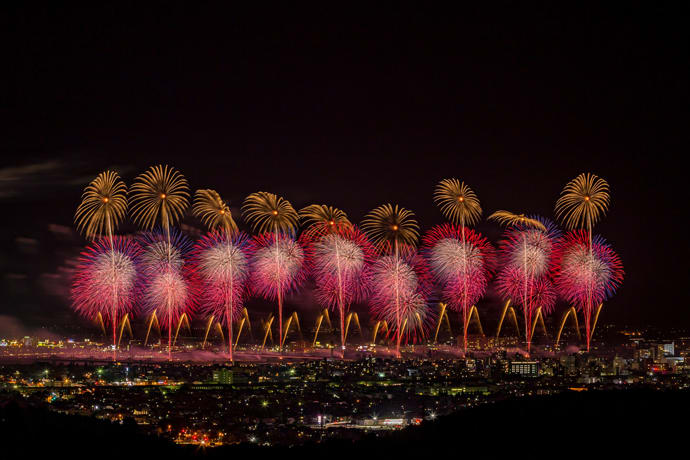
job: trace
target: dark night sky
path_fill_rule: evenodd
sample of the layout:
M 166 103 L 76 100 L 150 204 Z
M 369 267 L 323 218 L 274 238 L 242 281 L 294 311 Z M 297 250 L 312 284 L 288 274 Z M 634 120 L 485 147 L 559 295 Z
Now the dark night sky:
M 671 6 L 563 9 L 550 4 L 525 6 L 508 2 L 493 10 L 451 10 L 390 7 L 360 14 L 338 10 L 274 10 L 268 3 L 255 11 L 221 10 L 194 4 L 172 7 L 162 3 L 143 9 L 52 7 L 26 7 L 3 11 L 9 35 L 4 44 L 2 110 L 5 120 L 1 138 L 0 189 L 3 223 L 0 227 L 0 319 L 17 327 L 75 321 L 64 299 L 48 293 L 66 290 L 65 268 L 81 243 L 68 229 L 83 186 L 105 167 L 115 167 L 129 183 L 143 169 L 158 162 L 174 165 L 186 175 L 192 188 L 215 188 L 236 207 L 248 193 L 262 189 L 286 196 L 297 208 L 317 201 L 344 208 L 355 222 L 374 206 L 393 201 L 416 212 L 423 229 L 442 221 L 431 197 L 434 184 L 444 177 L 459 177 L 478 193 L 486 215 L 497 209 L 523 210 L 550 216 L 561 186 L 581 172 L 591 171 L 610 181 L 613 205 L 598 229 L 622 256 L 626 271 L 625 284 L 606 308 L 608 322 L 688 326 L 688 248 L 685 219 L 688 196 L 682 157 L 687 153 L 688 49 L 687 15 Z M 501 232 L 495 224 L 483 222 L 478 228 L 495 242 Z

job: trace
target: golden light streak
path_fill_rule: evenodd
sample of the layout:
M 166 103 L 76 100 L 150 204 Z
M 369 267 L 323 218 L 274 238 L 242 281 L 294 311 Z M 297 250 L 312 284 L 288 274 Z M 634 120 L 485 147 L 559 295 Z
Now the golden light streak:
M 188 331 L 189 332 L 191 333 L 191 327 L 186 313 L 183 313 L 180 318 L 177 325 L 175 336 L 173 341 L 173 345 L 174 347 L 181 327 L 184 324 Z
M 261 348 L 261 350 L 263 350 L 265 346 L 266 341 L 270 334 L 271 341 L 273 344 L 273 340 L 271 327 L 274 319 L 273 315 L 270 315 L 267 321 L 263 323 L 264 330 L 265 332 Z
M 260 191 L 247 196 L 242 207 L 242 213 L 246 220 L 251 226 L 254 231 L 259 233 L 279 231 L 289 233 L 294 233 L 299 225 L 299 217 L 297 213 L 289 202 L 283 198 L 271 193 Z
M 591 173 L 583 173 L 568 183 L 562 191 L 555 207 L 556 216 L 566 228 L 570 229 L 583 227 L 590 230 L 607 211 L 610 202 L 609 185 L 605 180 Z
M 508 299 L 505 304 L 502 311 L 497 329 L 496 338 L 498 338 L 502 329 L 502 325 L 504 321 L 506 313 L 510 314 L 513 320 L 514 325 L 518 336 L 520 335 L 519 329 L 519 325 L 514 307 L 510 306 L 511 300 L 512 299 Z
M 229 235 L 238 232 L 238 227 L 232 216 L 232 212 L 227 204 L 214 189 L 201 189 L 196 191 L 194 198 L 192 210 L 194 215 L 197 217 L 212 231 L 218 228 L 225 230 Z
M 376 345 L 376 340 L 379 330 L 381 330 L 385 329 L 387 334 L 388 330 L 388 325 L 386 321 L 384 320 L 382 321 L 377 321 L 375 324 L 373 331 L 372 344 Z
M 129 320 L 129 315 L 127 312 L 122 319 L 119 334 L 117 345 L 120 346 L 121 341 L 123 333 L 126 325 L 131 339 L 132 337 L 133 339 L 133 334 L 130 321 Z
M 434 201 L 439 207 L 443 215 L 453 223 L 463 226 L 469 226 L 474 224 L 480 219 L 482 212 L 479 200 L 474 192 L 463 182 L 455 178 L 441 180 L 437 185 L 434 192 Z
M 298 331 L 301 336 L 301 328 L 299 322 L 298 316 L 296 311 L 291 314 L 286 323 L 284 333 L 282 336 L 280 346 L 282 348 L 289 332 L 291 324 L 294 322 Z
M 106 336 L 105 326 L 101 312 L 98 312 L 96 318 L 97 318 L 97 322 L 99 323 L 102 330 L 104 336 Z
M 599 316 L 600 313 L 604 303 L 600 303 L 596 311 L 592 327 L 590 331 L 590 342 L 592 338 L 596 327 Z
M 574 306 L 570 306 L 572 307 L 566 311 L 563 316 L 561 320 L 558 333 L 556 337 L 555 346 L 558 347 L 560 341 L 561 335 L 568 317 L 572 316 L 574 322 L 574 326 L 579 340 L 581 340 L 581 336 L 579 327 L 579 323 L 577 317 L 577 313 Z
M 533 338 L 536 328 L 538 321 L 541 326 L 544 334 L 548 341 L 548 334 L 544 321 L 541 307 L 537 307 L 536 314 L 533 320 L 531 328 L 531 332 L 530 337 Z
M 187 181 L 182 174 L 175 169 L 166 165 L 158 165 L 152 167 L 137 177 L 130 189 L 132 218 L 139 225 L 146 230 L 151 230 L 159 220 L 163 228 L 166 229 L 178 222 L 182 217 L 189 203 L 189 189 Z
M 160 336 L 160 325 L 158 321 L 156 312 L 154 309 L 154 311 L 150 316 L 149 324 L 148 324 L 146 336 L 144 344 L 145 347 L 147 344 L 151 329 L 152 326 L 155 320 L 156 327 L 158 331 L 158 332 Z
M 352 225 L 345 212 L 332 206 L 312 204 L 304 208 L 299 211 L 299 218 L 304 222 L 304 227 L 309 229 L 313 227 L 321 229 L 336 229 L 344 226 L 349 227 Z
M 379 249 L 384 248 L 388 242 L 393 246 L 401 243 L 411 246 L 415 245 L 419 236 L 419 226 L 412 211 L 402 208 L 397 205 L 385 204 L 374 209 L 367 214 L 362 222 L 362 227 L 372 241 Z
M 205 348 L 205 345 L 207 341 L 208 335 L 214 320 L 215 316 L 211 315 L 208 320 L 203 341 L 202 344 L 202 349 Z
M 474 305 L 473 305 L 470 310 L 468 314 L 468 316 L 467 327 L 471 323 L 473 319 L 478 328 L 481 335 L 483 336 L 486 334 L 484 334 L 480 319 L 478 314 L 478 310 L 476 306 Z
M 351 321 L 354 320 L 359 332 L 360 336 L 363 336 L 363 334 L 361 326 L 358 318 L 358 314 L 355 312 L 351 312 L 347 315 L 346 320 L 346 324 L 344 337 L 346 342 L 348 334 Z
M 490 220 L 496 220 L 499 224 L 507 226 L 519 226 L 532 227 L 546 232 L 546 228 L 540 221 L 528 217 L 523 214 L 518 214 L 503 210 L 499 210 L 491 214 L 488 218 Z
M 437 342 L 437 338 L 440 331 L 440 328 L 443 321 L 445 319 L 449 334 L 452 336 L 452 331 L 447 311 L 447 303 L 440 303 L 439 306 L 440 313 L 439 314 L 437 326 L 435 332 L 434 338 L 434 342 Z
M 78 231 L 85 235 L 87 239 L 93 239 L 105 233 L 112 234 L 120 222 L 126 215 L 127 207 L 127 187 L 115 171 L 106 171 L 99 174 L 85 189 L 80 203 L 75 214 L 75 221 Z

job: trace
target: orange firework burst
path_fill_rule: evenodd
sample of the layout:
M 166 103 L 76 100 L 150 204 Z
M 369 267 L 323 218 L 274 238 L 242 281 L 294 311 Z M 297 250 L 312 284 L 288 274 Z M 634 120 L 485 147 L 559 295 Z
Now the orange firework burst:
M 238 232 L 238 228 L 232 216 L 231 210 L 227 204 L 215 190 L 209 189 L 196 190 L 193 206 L 193 214 L 200 219 L 212 231 L 219 227 L 223 229 L 226 233 L 231 234 Z

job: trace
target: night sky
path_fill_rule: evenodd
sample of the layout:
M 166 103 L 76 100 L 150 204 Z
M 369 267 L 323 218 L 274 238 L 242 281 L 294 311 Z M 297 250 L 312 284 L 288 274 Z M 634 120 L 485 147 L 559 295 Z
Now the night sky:
M 67 301 L 70 264 L 84 241 L 72 231 L 72 218 L 84 186 L 104 168 L 115 168 L 128 183 L 148 166 L 164 162 L 179 168 L 193 188 L 214 188 L 231 203 L 236 217 L 244 196 L 260 189 L 289 198 L 296 208 L 318 202 L 340 207 L 357 223 L 372 208 L 391 201 L 414 211 L 424 230 L 443 221 L 431 199 L 435 183 L 448 176 L 464 180 L 477 192 L 486 216 L 499 208 L 551 216 L 561 187 L 581 172 L 592 172 L 610 181 L 612 198 L 611 210 L 595 230 L 607 238 L 623 260 L 627 278 L 615 298 L 606 304 L 602 320 L 625 325 L 690 326 L 688 306 L 687 168 L 681 160 L 687 153 L 688 99 L 688 16 L 668 5 L 601 10 L 594 3 L 578 11 L 549 4 L 528 6 L 509 2 L 490 10 L 401 8 L 394 3 L 375 11 L 273 9 L 268 3 L 252 11 L 159 3 L 148 7 L 83 9 L 61 5 L 4 10 L 8 38 L 4 39 L 0 189 L 3 223 L 0 227 L 0 333 L 81 324 Z M 496 321 L 499 300 L 490 295 L 482 304 L 489 324 Z M 482 220 L 477 228 L 496 243 L 500 227 Z M 134 231 L 132 223 L 124 223 L 121 232 Z

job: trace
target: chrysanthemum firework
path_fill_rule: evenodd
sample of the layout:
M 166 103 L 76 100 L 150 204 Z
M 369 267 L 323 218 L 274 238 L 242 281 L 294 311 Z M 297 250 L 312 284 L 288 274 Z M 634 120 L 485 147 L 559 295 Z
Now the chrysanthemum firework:
M 305 223 L 306 232 L 316 232 L 320 233 L 324 231 L 336 231 L 344 227 L 352 225 L 348 219 L 345 212 L 337 208 L 331 206 L 312 204 L 304 208 L 299 211 L 299 217 Z
M 269 300 L 275 300 L 279 295 L 283 296 L 298 288 L 305 279 L 307 274 L 305 252 L 302 246 L 290 236 L 285 234 L 265 233 L 255 237 L 255 251 L 252 257 L 253 270 L 251 280 L 253 292 Z
M 387 322 L 389 329 L 389 333 L 396 337 L 398 341 L 417 341 L 425 337 L 429 327 L 433 320 L 433 313 L 428 307 L 427 303 L 431 290 L 431 279 L 423 257 L 412 250 L 407 249 L 400 252 L 399 257 L 393 256 L 382 256 L 373 265 L 371 269 L 371 280 L 372 290 L 370 299 L 372 316 L 377 320 Z
M 192 273 L 186 265 L 189 252 L 191 248 L 191 241 L 174 228 L 169 235 L 169 244 L 167 235 L 161 231 L 149 232 L 143 234 L 139 240 L 142 247 L 141 262 L 143 278 L 143 303 L 148 312 L 155 312 L 163 328 L 171 329 L 184 313 L 190 314 L 194 309 L 196 299 L 195 286 L 191 281 Z
M 540 307 L 544 313 L 550 313 L 555 305 L 556 299 L 556 292 L 552 282 L 548 277 L 531 278 L 525 279 L 523 270 L 515 267 L 505 267 L 497 277 L 497 282 L 499 293 L 505 298 L 510 299 L 514 304 L 521 305 L 524 309 L 535 310 Z M 526 306 L 523 304 L 527 302 Z
M 204 313 L 215 316 L 227 325 L 230 320 L 237 320 L 241 312 L 247 293 L 247 284 L 250 274 L 250 261 L 253 250 L 253 244 L 251 238 L 243 232 L 232 234 L 219 230 L 208 234 L 196 242 L 191 254 L 191 265 L 201 286 L 199 299 Z
M 412 211 L 408 210 L 397 205 L 385 204 L 374 209 L 367 214 L 362 222 L 362 227 L 371 240 L 382 253 L 393 253 L 403 245 L 412 247 L 416 245 L 419 234 L 419 226 Z
M 101 238 L 90 244 L 81 255 L 77 266 L 72 288 L 72 306 L 80 314 L 90 319 L 94 319 L 100 314 L 106 322 L 116 323 L 124 314 L 134 311 L 137 299 L 138 287 L 138 267 L 141 250 L 139 245 L 134 241 L 128 238 L 119 236 L 112 236 L 112 247 L 110 238 Z
M 611 297 L 623 281 L 624 273 L 620 258 L 612 249 L 603 237 L 596 235 L 592 238 L 591 252 L 588 233 L 582 230 L 575 230 L 567 233 L 555 251 L 554 264 L 554 280 L 557 291 L 564 298 L 580 309 L 592 308 Z
M 340 223 L 332 226 L 328 225 L 311 227 L 311 231 L 303 234 L 312 273 L 316 283 L 316 299 L 322 306 L 338 310 L 340 314 L 341 332 L 341 346 L 345 346 L 344 323 L 344 316 L 346 311 L 352 303 L 365 301 L 368 290 L 368 282 L 367 269 L 376 258 L 376 250 L 360 230 L 348 223 Z
M 422 252 L 426 258 L 435 281 L 442 288 L 444 301 L 448 303 L 449 307 L 457 311 L 473 305 L 483 296 L 494 268 L 494 250 L 486 238 L 471 229 L 465 228 L 464 232 L 465 240 L 463 244 L 461 227 L 451 224 L 442 224 L 431 229 L 423 238 Z
M 540 223 L 540 227 L 519 225 L 510 227 L 506 231 L 504 237 L 499 245 L 500 263 L 503 268 L 518 269 L 525 277 L 534 278 L 548 276 L 550 270 L 555 248 L 561 237 L 561 232 L 551 220 L 537 216 L 530 216 L 529 219 Z

